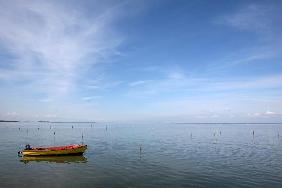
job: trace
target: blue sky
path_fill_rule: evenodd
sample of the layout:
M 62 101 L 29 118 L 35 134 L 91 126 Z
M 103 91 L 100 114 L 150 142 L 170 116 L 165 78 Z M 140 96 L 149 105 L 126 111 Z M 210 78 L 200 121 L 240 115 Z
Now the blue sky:
M 189 122 L 241 122 L 245 121 L 256 122 L 278 122 L 282 120 L 282 23 L 282 1 L 206 1 L 202 0 L 186 1 L 182 0 L 134 1 L 64 1 L 0 1 L 0 119 L 41 120 L 85 120 L 110 121 L 155 120 Z

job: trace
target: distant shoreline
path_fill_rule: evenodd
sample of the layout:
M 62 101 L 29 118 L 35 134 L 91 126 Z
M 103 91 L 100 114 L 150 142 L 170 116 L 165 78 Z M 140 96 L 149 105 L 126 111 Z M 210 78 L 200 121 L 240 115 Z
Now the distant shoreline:
M 93 121 L 94 122 L 88 121 L 90 122 L 84 121 L 86 122 L 71 121 L 72 122 L 64 121 L 43 121 L 41 120 L 36 122 L 41 123 L 97 123 Z M 2 122 L 25 122 L 27 121 L 12 120 L 0 120 L 0 124 Z
M 193 123 L 179 122 L 173 122 L 173 124 L 282 124 L 282 123 L 272 123 L 270 122 L 266 123 L 268 122 L 264 123 L 253 123 L 255 122 L 251 123 L 246 122 L 242 123 L 230 123 L 224 122 L 210 123 Z
M 0 122 L 18 122 L 20 121 L 14 120 L 0 120 Z
M 47 123 L 45 122 L 50 123 L 97 123 L 95 122 L 78 122 L 74 121 L 70 122 L 65 121 L 67 122 L 63 121 L 39 121 L 37 122 L 41 122 L 45 123 L 43 122 Z
M 187 122 L 169 122 L 172 124 L 282 124 L 282 122 L 274 123 L 276 122 L 264 122 L 260 123 L 250 122 L 245 122 L 241 123 L 237 122 L 191 122 L 193 123 Z M 83 123 L 81 124 L 88 123 L 98 123 L 94 121 L 49 121 L 39 120 L 34 122 L 43 123 Z M 25 122 L 27 121 L 11 120 L 0 120 L 0 124 L 2 122 L 10 123 L 8 122 Z

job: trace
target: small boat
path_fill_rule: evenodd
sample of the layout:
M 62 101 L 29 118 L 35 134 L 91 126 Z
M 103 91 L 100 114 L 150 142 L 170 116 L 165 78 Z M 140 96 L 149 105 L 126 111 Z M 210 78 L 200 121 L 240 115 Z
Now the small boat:
M 26 145 L 25 149 L 18 153 L 21 154 L 24 156 L 49 156 L 68 155 L 82 155 L 85 151 L 87 149 L 87 145 L 79 145 L 75 144 L 77 145 L 60 146 L 52 147 L 37 147 L 33 148 L 29 145 Z

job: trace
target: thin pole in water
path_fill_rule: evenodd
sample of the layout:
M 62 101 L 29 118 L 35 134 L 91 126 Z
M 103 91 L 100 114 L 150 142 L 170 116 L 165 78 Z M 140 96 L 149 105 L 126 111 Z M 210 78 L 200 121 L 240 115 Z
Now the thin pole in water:
M 139 154 L 141 160 L 142 152 L 142 146 L 139 146 Z

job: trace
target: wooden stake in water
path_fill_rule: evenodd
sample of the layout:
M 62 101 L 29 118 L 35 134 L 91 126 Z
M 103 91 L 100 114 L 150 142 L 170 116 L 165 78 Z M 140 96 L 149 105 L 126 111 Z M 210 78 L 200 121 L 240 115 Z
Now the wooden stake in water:
M 54 145 L 55 147 L 55 130 L 53 134 L 54 135 L 53 139 Z
M 142 148 L 143 147 L 139 146 L 139 156 L 141 160 L 142 154 Z
M 82 134 L 82 145 L 84 142 L 83 131 Z

